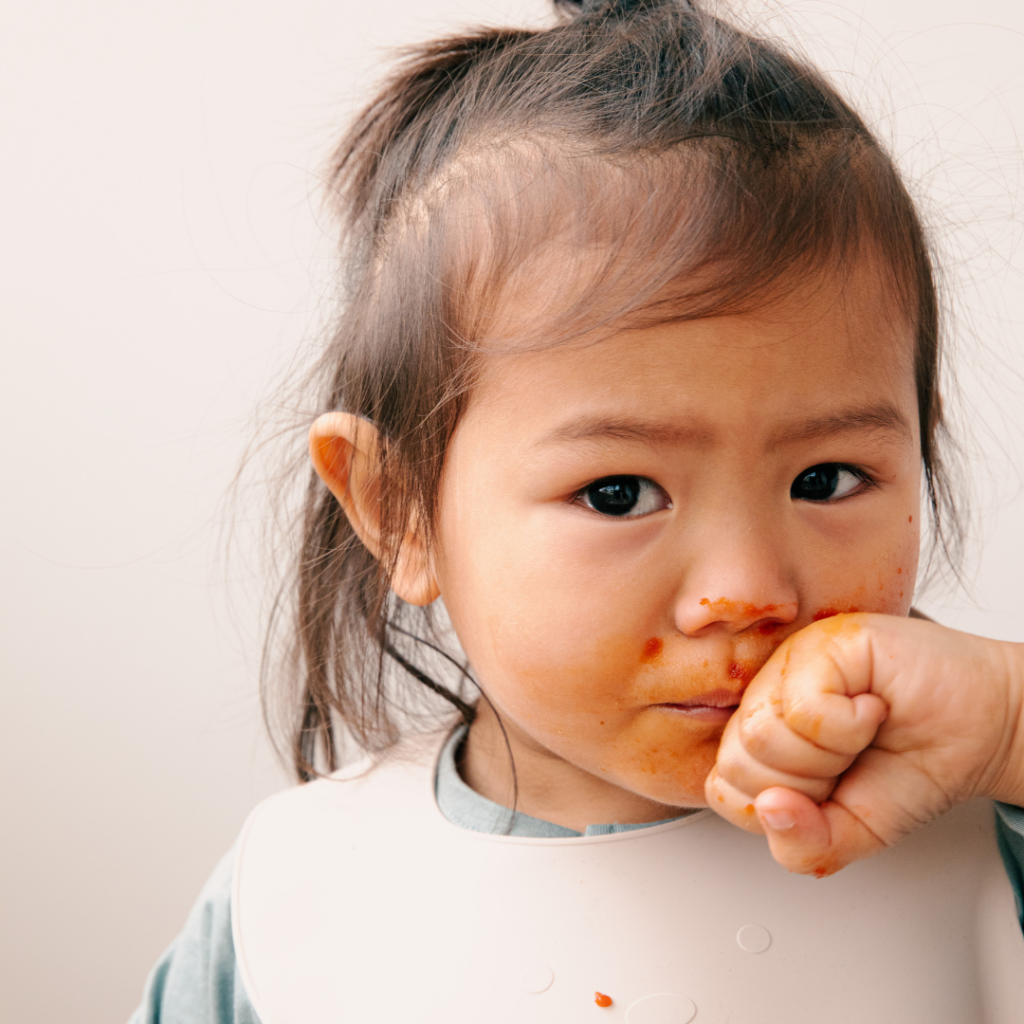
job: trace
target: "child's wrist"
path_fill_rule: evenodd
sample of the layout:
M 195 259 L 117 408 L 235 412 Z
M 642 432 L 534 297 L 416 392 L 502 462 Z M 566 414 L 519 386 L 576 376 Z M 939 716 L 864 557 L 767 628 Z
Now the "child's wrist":
M 1024 807 L 1024 644 L 990 640 L 992 646 L 993 667 L 996 674 L 1004 679 L 1006 698 L 1006 714 L 1002 730 L 996 734 L 997 748 L 989 776 L 982 788 L 982 795 L 995 800 Z

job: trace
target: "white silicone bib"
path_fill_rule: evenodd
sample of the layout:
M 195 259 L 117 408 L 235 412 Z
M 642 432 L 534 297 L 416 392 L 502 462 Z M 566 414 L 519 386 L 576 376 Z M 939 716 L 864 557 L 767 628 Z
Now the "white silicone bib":
M 1024 944 L 995 842 L 991 807 L 982 801 L 963 806 L 884 853 L 823 880 L 788 874 L 771 859 L 764 839 L 734 828 L 709 812 L 636 832 L 576 839 L 535 840 L 475 834 L 446 822 L 433 799 L 433 779 L 439 741 L 426 755 L 386 764 L 360 778 L 322 780 L 272 797 L 253 812 L 239 842 L 233 897 L 235 944 L 244 983 L 263 1024 L 613 1024 L 1024 1024 Z M 612 997 L 610 1007 L 595 1004 L 596 991 Z

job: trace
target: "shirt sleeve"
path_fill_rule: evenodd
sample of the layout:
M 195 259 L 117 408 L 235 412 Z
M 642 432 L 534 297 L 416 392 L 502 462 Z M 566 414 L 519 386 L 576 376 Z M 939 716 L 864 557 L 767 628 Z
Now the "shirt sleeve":
M 202 891 L 186 922 L 182 932 L 153 968 L 146 982 L 142 1004 L 131 1017 L 129 1024 L 261 1024 L 245 992 L 237 967 L 231 927 L 231 891 L 234 851 L 230 851 L 220 862 Z
M 995 805 L 997 838 L 1000 852 L 1014 892 L 1018 919 L 1024 929 L 1024 808 L 997 802 Z

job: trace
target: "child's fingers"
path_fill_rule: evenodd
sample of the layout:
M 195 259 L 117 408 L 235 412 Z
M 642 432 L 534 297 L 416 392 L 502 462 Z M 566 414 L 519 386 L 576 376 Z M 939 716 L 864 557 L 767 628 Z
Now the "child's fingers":
M 885 700 L 870 692 L 872 680 L 872 658 L 868 634 L 860 626 L 859 616 L 839 616 L 808 628 L 795 636 L 781 660 L 764 668 L 777 675 L 783 718 L 790 729 L 821 748 L 837 753 L 855 755 L 871 743 L 888 710 Z
M 875 694 L 863 693 L 850 697 L 816 689 L 814 680 L 807 680 L 805 692 L 799 694 L 790 692 L 784 713 L 785 722 L 796 732 L 826 750 L 854 756 L 870 744 L 888 713 L 888 708 L 884 700 Z
M 763 829 L 756 814 L 754 799 L 748 794 L 738 789 L 720 775 L 716 766 L 710 773 L 705 783 L 705 797 L 710 807 L 718 814 L 734 825 L 754 833 L 762 833 Z
M 789 871 L 821 877 L 832 874 L 854 861 L 877 854 L 886 845 L 855 815 L 839 803 L 828 801 L 820 806 L 800 793 L 783 788 L 764 790 L 755 800 L 755 810 L 775 860 Z
M 774 787 L 784 787 L 798 791 L 818 803 L 824 801 L 831 794 L 837 778 L 849 765 L 851 758 L 843 757 L 841 763 L 836 764 L 837 755 L 818 750 L 802 739 L 790 733 L 780 744 L 780 749 L 771 751 L 771 757 L 765 757 L 763 752 L 755 756 L 737 737 L 743 730 L 738 730 L 721 744 L 716 762 L 716 770 L 719 776 L 751 799 L 763 790 Z M 789 747 L 795 748 L 796 757 L 789 758 L 783 757 Z M 808 749 L 799 749 L 801 744 Z
M 757 761 L 769 768 L 804 778 L 836 778 L 851 765 L 855 755 L 827 750 L 794 731 L 784 717 L 782 700 L 777 698 L 770 700 L 756 700 L 748 707 L 746 700 L 737 711 L 723 740 L 723 755 L 728 753 L 736 743 Z M 787 781 L 778 785 L 791 785 Z

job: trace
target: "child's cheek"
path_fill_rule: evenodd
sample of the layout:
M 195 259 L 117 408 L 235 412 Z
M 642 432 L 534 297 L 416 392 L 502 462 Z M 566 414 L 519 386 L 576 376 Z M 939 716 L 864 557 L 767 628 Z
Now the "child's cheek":
M 645 673 L 642 644 L 628 637 L 610 637 L 536 636 L 503 627 L 492 631 L 492 657 L 495 671 L 490 676 L 492 689 L 498 689 L 501 704 L 519 719 L 555 729 L 572 720 L 575 725 L 591 721 L 597 723 L 620 714 L 634 703 L 633 695 L 637 678 Z
M 905 559 L 909 564 L 907 569 L 902 565 L 886 566 L 878 571 L 872 579 L 852 587 L 825 590 L 822 596 L 811 606 L 811 621 L 818 621 L 838 614 L 852 612 L 866 612 L 902 616 L 908 613 L 913 598 L 916 572 L 916 558 Z
M 908 513 L 897 517 L 898 523 L 888 525 L 888 536 L 874 557 L 867 551 L 860 557 L 847 556 L 830 565 L 808 581 L 802 602 L 801 617 L 819 620 L 838 613 L 855 611 L 905 616 L 909 612 L 914 595 L 919 557 L 920 537 L 916 514 Z
M 779 642 L 773 638 L 740 645 L 744 652 L 712 662 L 687 651 L 687 640 L 680 638 L 605 636 L 563 645 L 549 636 L 545 644 L 533 643 L 505 627 L 494 636 L 493 656 L 495 669 L 489 695 L 517 724 L 550 750 L 579 767 L 627 789 L 671 805 L 703 806 L 704 780 L 713 766 L 724 726 L 698 722 L 655 705 L 684 699 L 721 687 L 741 690 Z

